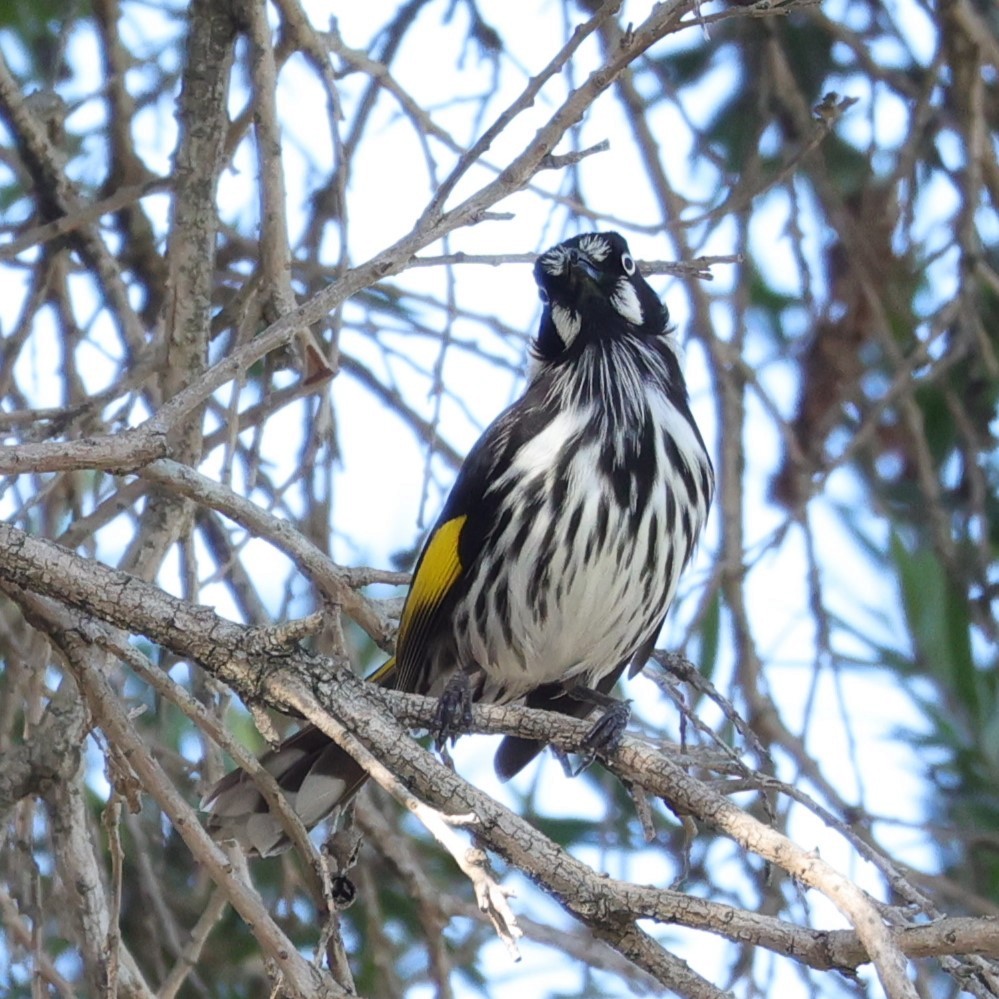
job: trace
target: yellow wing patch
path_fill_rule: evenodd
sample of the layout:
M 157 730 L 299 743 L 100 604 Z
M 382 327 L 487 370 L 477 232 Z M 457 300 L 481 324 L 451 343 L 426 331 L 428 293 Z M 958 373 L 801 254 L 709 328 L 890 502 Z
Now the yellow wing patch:
M 443 523 L 429 539 L 420 559 L 405 605 L 400 623 L 397 646 L 400 650 L 411 641 L 420 641 L 419 636 L 432 612 L 439 606 L 462 570 L 458 552 L 459 539 L 467 517 L 463 515 Z
M 384 684 L 388 683 L 396 668 L 396 659 L 393 655 L 374 671 L 365 677 L 367 681 L 379 684 Z
M 445 522 L 430 537 L 422 553 L 404 607 L 397 637 L 397 655 L 390 658 L 367 677 L 368 681 L 404 690 L 416 689 L 417 682 L 413 664 L 420 661 L 434 612 L 439 606 L 462 571 L 458 550 L 461 532 L 468 517 L 464 515 Z

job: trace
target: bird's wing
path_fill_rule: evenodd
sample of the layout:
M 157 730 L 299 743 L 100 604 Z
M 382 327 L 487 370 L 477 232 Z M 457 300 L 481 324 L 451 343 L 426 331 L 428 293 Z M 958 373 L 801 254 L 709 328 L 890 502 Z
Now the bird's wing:
M 399 626 L 396 648 L 394 685 L 403 691 L 425 691 L 433 679 L 425 672 L 435 667 L 428 659 L 434 639 L 442 628 L 449 627 L 455 605 L 468 583 L 469 573 L 479 557 L 496 522 L 498 500 L 489 492 L 497 471 L 509 457 L 510 429 L 520 422 L 519 403 L 515 403 L 489 426 L 467 456 L 439 518 L 426 540 L 416 565 Z M 372 677 L 376 679 L 391 666 L 387 664 Z

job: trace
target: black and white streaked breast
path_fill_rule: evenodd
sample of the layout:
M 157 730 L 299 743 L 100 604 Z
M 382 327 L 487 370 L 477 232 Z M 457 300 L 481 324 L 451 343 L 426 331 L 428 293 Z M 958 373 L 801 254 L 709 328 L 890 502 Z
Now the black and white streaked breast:
M 536 428 L 494 470 L 487 496 L 502 512 L 481 556 L 470 570 L 468 596 L 456 620 L 454 638 L 460 661 L 478 665 L 485 677 L 480 696 L 487 700 L 514 700 L 539 684 L 578 678 L 590 687 L 655 637 L 706 518 L 713 488 L 712 465 L 689 408 L 676 342 L 668 331 L 666 309 L 639 273 L 622 237 L 611 233 L 576 237 L 541 255 L 535 270 L 544 308 L 530 384 L 524 396 L 487 432 L 509 441 L 519 420 Z

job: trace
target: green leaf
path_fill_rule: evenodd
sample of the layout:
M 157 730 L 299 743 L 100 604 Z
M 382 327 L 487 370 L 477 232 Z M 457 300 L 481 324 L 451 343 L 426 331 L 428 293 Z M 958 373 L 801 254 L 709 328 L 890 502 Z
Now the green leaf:
M 891 539 L 891 550 L 901 589 L 902 601 L 917 658 L 928 674 L 938 682 L 967 713 L 968 721 L 976 724 L 982 717 L 981 681 L 974 663 L 971 646 L 970 623 L 964 599 L 950 580 L 935 553 L 925 547 L 909 552 L 896 532 Z
M 700 645 L 697 662 L 698 669 L 706 678 L 711 679 L 715 672 L 720 644 L 721 616 L 721 591 L 717 587 L 705 609 L 699 633 Z

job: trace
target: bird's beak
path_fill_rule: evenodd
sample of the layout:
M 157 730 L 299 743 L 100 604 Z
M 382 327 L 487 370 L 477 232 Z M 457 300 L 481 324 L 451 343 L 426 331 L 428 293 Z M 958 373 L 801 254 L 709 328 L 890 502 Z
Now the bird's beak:
M 570 277 L 580 280 L 585 277 L 594 282 L 599 281 L 599 271 L 590 258 L 577 249 L 572 249 L 567 256 L 567 268 Z

